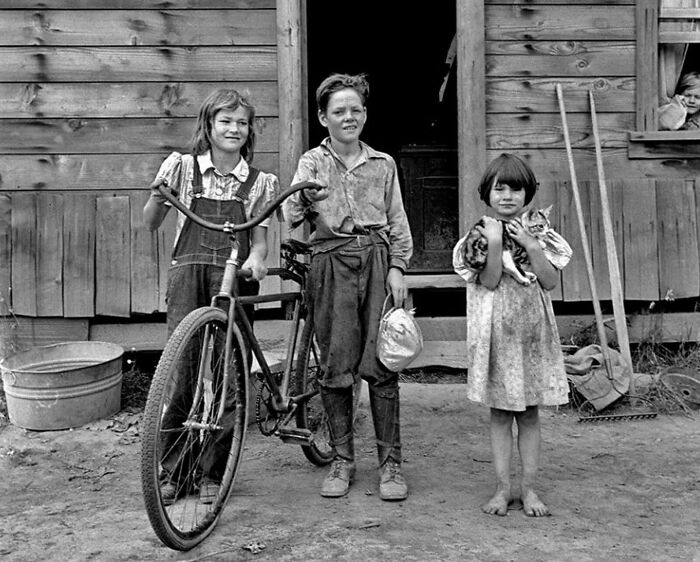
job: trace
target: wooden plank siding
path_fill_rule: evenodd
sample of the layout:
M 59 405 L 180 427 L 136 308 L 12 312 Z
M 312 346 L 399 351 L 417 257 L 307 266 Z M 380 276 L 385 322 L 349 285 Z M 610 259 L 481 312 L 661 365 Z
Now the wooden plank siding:
M 248 96 L 257 109 L 254 167 L 279 174 L 279 96 L 277 56 L 277 13 L 275 0 L 175 0 L 166 4 L 150 0 L 58 0 L 50 3 L 27 0 L 7 0 L 0 9 L 0 128 L 0 261 L 7 264 L 0 272 L 0 297 L 5 305 L 0 312 L 32 317 L 92 318 L 96 316 L 123 318 L 164 312 L 167 275 L 174 237 L 175 213 L 171 213 L 157 233 L 147 232 L 141 214 L 151 182 L 164 158 L 172 151 L 187 152 L 201 102 L 214 88 L 231 87 Z M 280 237 L 278 225 L 272 227 L 270 256 L 276 255 Z M 267 281 L 264 290 L 278 291 L 279 281 Z
M 694 178 L 700 177 L 700 158 L 691 153 L 687 159 L 658 149 L 658 158 L 630 160 L 629 136 L 638 126 L 636 109 L 637 79 L 638 12 L 635 0 L 606 2 L 594 0 L 485 0 L 485 48 L 486 156 L 489 161 L 504 151 L 515 153 L 531 164 L 541 185 L 535 205 L 555 204 L 551 222 L 571 243 L 576 256 L 563 272 L 561 287 L 552 298 L 569 302 L 590 301 L 590 293 L 571 188 L 555 85 L 560 82 L 565 96 L 569 129 L 598 294 L 603 301 L 611 298 L 588 96 L 589 89 L 594 93 L 611 211 L 626 300 L 650 301 L 700 296 L 700 279 L 697 189 L 700 185 Z

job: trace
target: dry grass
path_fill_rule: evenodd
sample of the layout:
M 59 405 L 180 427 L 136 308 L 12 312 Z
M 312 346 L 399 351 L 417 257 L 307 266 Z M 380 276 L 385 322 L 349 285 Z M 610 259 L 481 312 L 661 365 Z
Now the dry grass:
M 645 340 L 631 346 L 633 373 L 651 375 L 652 382 L 634 396 L 626 395 L 606 409 L 606 413 L 626 412 L 635 407 L 640 410 L 650 410 L 666 414 L 680 414 L 693 417 L 693 409 L 691 404 L 664 382 L 663 375 L 668 372 L 680 372 L 690 374 L 700 380 L 700 345 L 695 342 L 666 343 L 661 341 L 660 335 L 651 333 Z M 566 343 L 576 347 L 582 347 L 592 344 L 599 344 L 596 326 L 592 325 L 585 328 L 573 336 Z M 613 333 L 609 338 L 609 347 L 619 349 Z M 578 408 L 582 403 L 577 398 L 572 390 L 573 405 Z

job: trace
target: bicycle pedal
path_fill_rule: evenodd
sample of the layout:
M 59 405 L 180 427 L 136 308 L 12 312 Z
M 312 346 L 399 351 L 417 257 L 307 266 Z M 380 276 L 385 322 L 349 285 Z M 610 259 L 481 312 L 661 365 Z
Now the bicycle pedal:
M 276 432 L 276 434 L 283 442 L 300 445 L 311 445 L 312 441 L 312 433 L 309 429 L 291 428 L 279 428 Z

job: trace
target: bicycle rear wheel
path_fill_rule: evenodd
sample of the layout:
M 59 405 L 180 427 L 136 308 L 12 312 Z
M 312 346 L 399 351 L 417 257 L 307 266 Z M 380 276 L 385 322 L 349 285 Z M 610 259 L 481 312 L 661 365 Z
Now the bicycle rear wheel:
M 156 534 L 165 545 L 176 550 L 189 550 L 207 537 L 214 528 L 229 497 L 240 462 L 246 431 L 248 401 L 247 384 L 248 366 L 244 364 L 245 343 L 239 330 L 234 326 L 234 351 L 229 373 L 228 387 L 224 397 L 223 372 L 227 315 L 216 307 L 202 307 L 188 314 L 169 338 L 157 367 L 149 392 L 142 423 L 141 471 L 142 487 L 148 517 Z M 204 480 L 215 483 L 216 496 L 199 497 Z M 223 416 L 217 423 L 216 418 L 222 398 L 227 401 Z M 164 495 L 167 486 L 170 493 Z
M 309 461 L 318 466 L 325 466 L 334 459 L 334 451 L 332 446 L 327 417 L 322 402 L 319 392 L 310 398 L 298 404 L 296 412 L 296 424 L 298 428 L 311 430 L 312 434 L 312 441 L 310 445 L 301 445 L 302 451 Z M 294 376 L 294 383 L 295 395 L 301 395 L 314 390 L 319 390 L 318 377 L 320 376 L 318 347 L 315 340 L 313 321 L 309 316 L 305 323 L 300 340 Z

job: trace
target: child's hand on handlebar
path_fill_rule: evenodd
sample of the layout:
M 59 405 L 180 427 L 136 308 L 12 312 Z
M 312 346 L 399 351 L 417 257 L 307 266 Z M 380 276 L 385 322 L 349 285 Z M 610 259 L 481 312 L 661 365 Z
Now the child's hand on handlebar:
M 263 260 L 255 253 L 251 253 L 241 267 L 241 269 L 247 269 L 251 271 L 251 275 L 249 280 L 260 281 L 266 276 L 268 270 Z
M 313 181 L 312 183 L 315 183 L 317 187 L 308 187 L 302 190 L 303 196 L 311 202 L 321 201 L 327 198 L 329 194 L 328 190 L 328 186 L 322 184 L 317 181 Z
M 162 197 L 162 194 L 159 188 L 160 188 L 162 185 L 163 189 L 168 189 L 169 185 L 167 179 L 163 178 L 158 178 L 150 184 L 149 188 L 152 194 L 157 195 Z M 176 192 L 170 187 L 169 191 L 173 196 L 177 196 L 177 192 Z

